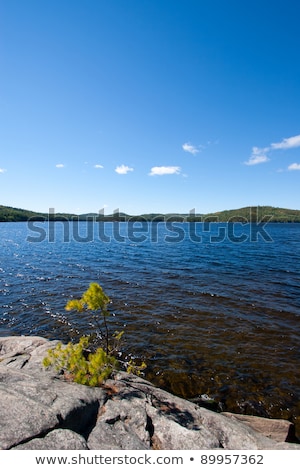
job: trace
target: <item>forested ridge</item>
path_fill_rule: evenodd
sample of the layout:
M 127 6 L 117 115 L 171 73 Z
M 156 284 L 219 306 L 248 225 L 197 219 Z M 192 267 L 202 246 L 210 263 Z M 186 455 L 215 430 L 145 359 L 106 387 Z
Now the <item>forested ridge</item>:
M 45 221 L 127 221 L 131 222 L 138 221 L 148 221 L 159 222 L 163 221 L 194 222 L 240 222 L 242 223 L 263 221 L 287 223 L 300 222 L 300 210 L 281 208 L 269 206 L 250 206 L 237 209 L 223 211 L 206 214 L 196 214 L 192 212 L 184 214 L 175 213 L 169 214 L 156 213 L 137 215 L 130 215 L 120 212 L 115 212 L 109 215 L 105 215 L 101 212 L 97 213 L 90 213 L 77 215 L 68 213 L 53 213 L 55 212 L 44 213 L 23 209 L 0 205 L 0 222 L 8 222 Z

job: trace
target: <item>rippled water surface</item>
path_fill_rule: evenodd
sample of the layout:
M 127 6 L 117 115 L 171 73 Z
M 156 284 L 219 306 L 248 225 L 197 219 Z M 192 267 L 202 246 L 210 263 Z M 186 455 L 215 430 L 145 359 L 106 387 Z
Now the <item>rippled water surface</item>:
M 251 234 L 251 226 L 238 224 L 230 227 L 225 224 L 196 225 L 198 239 L 194 235 L 195 227 L 185 223 L 168 226 L 163 223 L 150 224 L 137 231 L 138 225 L 129 227 L 127 223 L 81 224 L 35 224 L 30 227 L 25 223 L 0 223 L 0 335 L 40 335 L 65 341 L 94 330 L 87 313 L 65 312 L 64 307 L 70 297 L 79 297 L 92 281 L 99 282 L 112 300 L 110 307 L 113 328 L 125 328 L 124 351 L 145 359 L 148 365 L 147 378 L 174 393 L 189 398 L 196 398 L 204 394 L 210 395 L 225 410 L 275 417 L 285 417 L 299 424 L 300 401 L 300 224 L 268 224 L 265 228 L 270 238 L 266 239 L 259 233 Z

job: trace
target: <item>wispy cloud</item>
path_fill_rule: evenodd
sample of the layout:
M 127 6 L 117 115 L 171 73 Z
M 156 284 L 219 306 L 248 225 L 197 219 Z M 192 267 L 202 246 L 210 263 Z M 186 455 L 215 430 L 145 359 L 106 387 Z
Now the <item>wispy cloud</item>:
M 128 174 L 126 173 L 130 172 L 134 171 L 134 169 L 126 165 L 122 164 L 123 165 L 118 166 L 115 168 L 115 172 L 119 174 Z
M 7 172 L 6 171 L 6 169 L 0 168 L 0 174 L 3 173 Z
M 56 168 L 63 168 L 66 166 L 64 164 L 60 163 L 61 164 L 56 164 Z
M 272 149 L 288 149 L 293 148 L 300 147 L 300 135 L 298 135 L 288 138 L 284 138 L 281 142 L 277 143 L 272 143 L 271 146 Z
M 291 171 L 300 170 L 300 164 L 298 163 L 294 163 L 288 166 L 288 170 Z
M 150 172 L 149 175 L 152 176 L 158 175 L 158 176 L 174 174 L 180 174 L 181 170 L 181 168 L 177 166 L 155 166 L 157 167 L 152 167 Z
M 103 169 L 104 167 L 103 166 L 99 164 L 95 164 L 94 167 L 94 168 L 99 169 Z
M 268 147 L 264 148 L 254 147 L 252 149 L 252 153 L 248 161 L 244 162 L 247 165 L 252 166 L 250 165 L 255 165 L 267 162 L 269 159 L 267 155 L 267 153 L 269 150 L 269 148 Z
M 182 145 L 182 149 L 186 152 L 190 153 L 194 155 L 195 155 L 200 152 L 199 147 L 197 147 L 188 142 Z
M 270 160 L 268 155 L 271 151 L 276 150 L 283 150 L 295 148 L 300 146 L 300 135 L 296 135 L 296 136 L 285 138 L 280 142 L 276 143 L 271 143 L 270 146 L 262 148 L 256 147 L 252 147 L 252 153 L 248 161 L 244 162 L 247 165 L 254 165 L 266 162 Z

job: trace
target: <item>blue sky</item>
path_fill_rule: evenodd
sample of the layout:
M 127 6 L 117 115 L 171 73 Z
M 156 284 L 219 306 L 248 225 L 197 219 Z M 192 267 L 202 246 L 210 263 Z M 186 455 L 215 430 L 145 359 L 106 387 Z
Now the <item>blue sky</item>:
M 107 215 L 117 209 L 132 214 L 155 212 L 196 212 L 205 213 L 251 205 L 267 205 L 300 209 L 300 36 L 299 31 L 300 3 L 296 0 L 253 0 L 246 2 L 235 0 L 0 0 L 0 204 L 46 212 L 50 207 L 59 212 L 82 213 L 104 209 Z

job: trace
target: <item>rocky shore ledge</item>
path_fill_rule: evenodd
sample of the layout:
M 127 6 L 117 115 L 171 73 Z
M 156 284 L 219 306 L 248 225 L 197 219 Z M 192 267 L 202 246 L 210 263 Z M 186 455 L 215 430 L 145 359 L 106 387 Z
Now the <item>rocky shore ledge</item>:
M 50 341 L 40 337 L 14 336 L 0 338 L 0 449 L 87 450 L 110 450 L 114 449 L 135 450 L 155 449 L 164 450 L 205 449 L 258 450 L 285 449 L 300 450 L 300 445 L 288 441 L 293 432 L 293 425 L 287 421 L 213 412 L 164 391 L 137 376 L 119 373 L 113 379 L 106 381 L 104 388 L 93 388 L 69 382 L 53 372 L 45 370 L 41 363 L 48 349 L 56 346 L 57 341 Z

